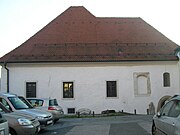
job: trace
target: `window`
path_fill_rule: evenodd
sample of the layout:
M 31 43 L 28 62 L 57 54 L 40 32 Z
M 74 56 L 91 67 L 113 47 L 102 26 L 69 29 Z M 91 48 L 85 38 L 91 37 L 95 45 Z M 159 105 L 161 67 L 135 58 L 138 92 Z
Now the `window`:
M 56 99 L 50 99 L 49 102 L 49 106 L 58 106 L 58 103 Z
M 43 106 L 43 100 L 35 99 L 28 99 L 28 100 L 31 104 L 31 105 L 35 107 L 39 106 Z
M 171 101 L 169 102 L 162 108 L 161 113 L 162 116 L 168 116 L 169 112 L 169 111 L 171 108 L 173 104 L 173 102 Z
M 166 71 L 163 75 L 163 86 L 166 87 L 170 87 L 170 74 L 167 72 Z
M 172 117 L 178 117 L 180 114 L 180 101 L 178 100 L 174 100 L 169 102 L 163 107 L 163 108 L 161 112 L 162 117 L 163 116 Z
M 75 114 L 75 108 L 68 108 L 68 114 Z
M 0 98 L 0 102 L 9 110 L 12 110 L 10 106 L 7 101 L 3 98 Z
M 14 108 L 18 110 L 23 109 L 29 109 L 30 107 L 23 102 L 20 98 L 16 97 L 8 97 L 9 102 L 10 101 Z
M 116 81 L 108 81 L 106 82 L 107 88 L 107 97 L 117 97 L 117 90 Z
M 180 114 L 180 101 L 179 100 L 175 100 L 173 103 L 173 104 L 169 112 L 169 117 L 178 117 Z
M 74 98 L 73 91 L 73 82 L 63 82 L 63 98 Z
M 26 98 L 29 98 L 36 97 L 36 82 L 26 82 Z

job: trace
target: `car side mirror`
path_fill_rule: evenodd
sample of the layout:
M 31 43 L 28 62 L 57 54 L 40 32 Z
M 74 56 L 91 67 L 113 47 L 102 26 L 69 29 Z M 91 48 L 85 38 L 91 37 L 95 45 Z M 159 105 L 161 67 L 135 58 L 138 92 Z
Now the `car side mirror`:
M 161 118 L 161 113 L 159 111 L 157 114 L 158 119 L 160 116 Z

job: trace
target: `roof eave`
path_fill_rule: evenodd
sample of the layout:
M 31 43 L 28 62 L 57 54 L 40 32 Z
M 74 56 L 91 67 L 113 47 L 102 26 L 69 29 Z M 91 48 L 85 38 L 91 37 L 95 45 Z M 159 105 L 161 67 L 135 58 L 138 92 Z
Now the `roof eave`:
M 81 60 L 77 60 L 73 61 L 75 60 L 65 61 L 57 61 L 59 60 L 55 61 L 57 60 L 53 61 L 10 61 L 2 62 L 1 60 L 0 65 L 4 65 L 4 63 L 12 63 L 16 64 L 17 62 L 17 64 L 22 63 L 65 63 L 80 62 L 96 62 L 94 63 L 101 62 L 145 62 L 152 61 L 150 62 L 155 61 L 178 61 L 178 57 L 177 59 L 158 59 L 154 60 L 156 59 L 146 60 L 132 60 L 134 59 L 130 60 L 83 60 L 85 61 Z

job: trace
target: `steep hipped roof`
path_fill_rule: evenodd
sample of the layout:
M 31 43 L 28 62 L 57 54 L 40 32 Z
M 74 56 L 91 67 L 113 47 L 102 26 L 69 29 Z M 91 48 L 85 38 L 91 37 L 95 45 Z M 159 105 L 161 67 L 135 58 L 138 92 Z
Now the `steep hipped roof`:
M 1 63 L 8 62 L 16 63 L 17 62 L 73 62 L 80 61 L 78 62 L 95 61 L 95 62 L 102 61 L 147 61 L 145 60 L 153 61 L 176 60 L 178 59 L 174 54 L 174 49 L 178 47 L 175 43 L 171 41 L 155 29 L 140 18 L 108 18 L 96 17 L 93 15 L 83 7 L 71 7 L 61 14 L 47 25 L 28 40 L 20 46 L 4 56 L 0 60 Z

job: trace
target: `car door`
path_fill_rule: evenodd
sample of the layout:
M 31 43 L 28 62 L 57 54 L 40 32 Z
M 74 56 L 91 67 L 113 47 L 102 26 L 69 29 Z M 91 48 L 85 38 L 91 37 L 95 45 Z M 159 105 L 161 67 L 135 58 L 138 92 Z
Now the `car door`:
M 8 102 L 5 100 L 7 99 L 1 98 L 0 97 L 0 101 L 7 109 L 12 111 L 12 109 Z
M 176 125 L 177 117 L 179 116 L 180 112 L 180 106 L 178 108 L 178 105 L 180 105 L 180 102 L 179 100 L 173 100 L 169 102 L 162 108 L 161 113 L 159 117 L 156 122 L 156 126 L 159 131 L 164 134 L 170 135 L 174 135 L 175 133 Z
M 179 128 L 180 120 L 179 122 L 180 118 L 179 120 L 180 112 L 180 100 L 173 100 L 173 104 L 170 110 L 169 111 L 169 115 L 168 113 L 169 119 L 168 123 L 170 123 L 171 131 L 172 131 L 171 134 L 175 135 L 179 135 L 180 133 L 179 132 Z

